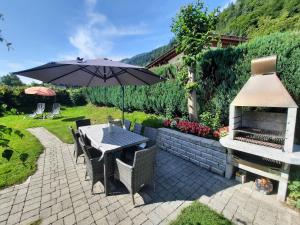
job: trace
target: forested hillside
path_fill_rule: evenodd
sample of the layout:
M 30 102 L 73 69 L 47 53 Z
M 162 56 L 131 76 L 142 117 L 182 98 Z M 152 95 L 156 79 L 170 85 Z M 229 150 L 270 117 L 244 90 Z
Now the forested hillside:
M 236 2 L 231 4 L 220 13 L 217 28 L 218 33 L 231 35 L 246 36 L 251 38 L 276 32 L 280 32 L 292 30 L 300 30 L 300 0 L 237 0 Z M 137 55 L 129 59 L 121 60 L 124 62 L 131 64 L 140 65 L 144 66 L 167 51 L 174 45 L 174 41 L 171 41 L 170 44 L 161 47 L 153 50 L 153 51 Z
M 291 30 L 296 30 L 300 28 L 300 0 L 237 0 L 235 3 L 230 5 L 220 13 L 219 22 L 217 26 L 217 30 L 222 34 L 227 34 L 254 37 L 266 34 L 277 32 L 281 32 Z
M 146 65 L 155 59 L 162 55 L 166 52 L 170 50 L 174 45 L 174 41 L 172 39 L 169 44 L 163 46 L 155 49 L 151 51 L 146 53 L 142 53 L 135 56 L 134 57 L 121 60 L 122 62 L 131 64 L 135 65 L 139 65 L 144 66 Z

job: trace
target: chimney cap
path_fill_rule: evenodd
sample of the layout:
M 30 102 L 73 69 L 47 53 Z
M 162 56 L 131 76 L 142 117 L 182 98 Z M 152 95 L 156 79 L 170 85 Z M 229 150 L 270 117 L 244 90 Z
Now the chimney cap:
M 277 66 L 277 57 L 276 55 L 272 55 L 272 56 L 263 57 L 254 59 L 251 61 L 251 75 L 260 75 L 273 74 L 277 72 L 276 68 Z

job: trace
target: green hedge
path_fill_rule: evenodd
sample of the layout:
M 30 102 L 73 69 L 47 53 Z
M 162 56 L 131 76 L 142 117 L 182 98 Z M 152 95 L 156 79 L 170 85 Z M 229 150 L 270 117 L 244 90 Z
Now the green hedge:
M 150 86 L 129 86 L 125 88 L 125 111 L 130 112 L 135 110 L 150 113 L 168 115 L 181 115 L 187 113 L 187 99 L 185 95 L 185 92 L 181 85 L 179 81 L 173 79 L 166 82 Z M 122 104 L 122 95 L 120 87 L 116 87 L 104 88 L 98 87 L 100 88 L 87 88 L 85 91 L 88 100 L 93 104 L 104 106 L 113 106 L 121 108 Z

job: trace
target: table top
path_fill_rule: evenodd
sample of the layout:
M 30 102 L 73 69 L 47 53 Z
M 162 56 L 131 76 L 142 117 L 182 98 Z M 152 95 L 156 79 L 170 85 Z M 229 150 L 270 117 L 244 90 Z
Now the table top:
M 112 132 L 109 132 L 108 124 L 99 124 L 97 125 L 92 125 L 79 127 L 79 132 L 82 134 L 87 136 L 90 140 L 93 147 L 98 149 L 104 152 L 108 152 L 117 150 L 123 148 L 134 146 L 142 143 L 146 143 L 149 139 L 148 138 L 126 130 L 120 127 L 116 126 L 112 126 Z

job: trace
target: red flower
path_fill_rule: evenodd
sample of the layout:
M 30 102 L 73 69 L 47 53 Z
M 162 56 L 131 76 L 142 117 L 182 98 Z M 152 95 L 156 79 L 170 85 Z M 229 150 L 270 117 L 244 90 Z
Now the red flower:
M 172 121 L 167 119 L 168 120 L 164 120 L 163 122 L 163 126 L 166 127 L 170 127 Z
M 213 132 L 213 136 L 217 138 L 219 138 L 227 134 L 229 130 L 229 128 L 227 125 L 226 127 L 222 127 L 217 130 Z
M 179 120 L 177 124 L 177 128 L 181 131 L 187 133 L 196 134 L 194 135 L 203 136 L 207 136 L 210 132 L 211 129 L 208 127 L 196 122 L 191 122 L 183 120 Z

